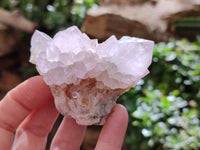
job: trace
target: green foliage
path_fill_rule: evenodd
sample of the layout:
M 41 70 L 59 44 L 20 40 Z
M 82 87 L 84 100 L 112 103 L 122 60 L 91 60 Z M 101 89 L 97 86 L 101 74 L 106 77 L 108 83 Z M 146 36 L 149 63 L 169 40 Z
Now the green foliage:
M 199 116 L 200 90 L 200 39 L 197 39 L 197 41 L 192 43 L 186 40 L 178 41 L 172 40 L 167 43 L 160 43 L 155 46 L 152 64 L 150 68 L 150 74 L 144 79 L 140 81 L 136 87 L 125 94 L 120 98 L 126 106 L 128 110 L 130 119 L 128 131 L 128 136 L 126 140 L 130 145 L 132 150 L 145 150 L 150 149 L 154 150 L 156 149 L 163 150 L 167 149 L 184 150 L 195 150 L 200 149 L 200 123 Z
M 58 31 L 64 29 L 69 26 L 76 25 L 80 28 L 82 24 L 86 14 L 86 11 L 93 6 L 98 3 L 98 0 L 39 0 L 22 0 L 18 1 L 2 0 L 0 3 L 0 7 L 2 7 L 9 10 L 18 9 L 25 15 L 25 17 L 33 21 L 37 22 L 42 30 L 48 30 L 45 32 L 48 32 L 53 35 L 54 34 Z

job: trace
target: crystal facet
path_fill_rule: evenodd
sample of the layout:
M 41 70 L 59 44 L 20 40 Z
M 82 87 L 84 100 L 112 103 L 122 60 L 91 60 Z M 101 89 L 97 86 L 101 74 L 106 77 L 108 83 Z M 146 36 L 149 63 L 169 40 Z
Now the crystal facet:
M 38 71 L 44 78 L 46 84 L 50 86 L 53 95 L 55 99 L 56 108 L 64 115 L 74 118 L 78 124 L 85 125 L 100 124 L 100 125 L 104 124 L 107 115 L 116 103 L 116 99 L 123 93 L 132 87 L 143 77 L 149 72 L 148 68 L 151 63 L 154 43 L 153 41 L 146 40 L 138 38 L 125 36 L 118 41 L 115 36 L 112 36 L 104 42 L 100 43 L 95 39 L 90 39 L 86 34 L 82 33 L 75 25 L 64 30 L 59 32 L 52 38 L 47 35 L 46 34 L 36 30 L 31 39 L 31 53 L 30 62 L 36 65 Z

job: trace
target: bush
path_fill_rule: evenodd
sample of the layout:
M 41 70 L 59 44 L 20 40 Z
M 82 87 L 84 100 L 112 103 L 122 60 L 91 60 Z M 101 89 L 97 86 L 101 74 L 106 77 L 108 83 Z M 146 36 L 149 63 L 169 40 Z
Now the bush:
M 127 108 L 130 116 L 130 120 L 128 130 L 128 135 L 126 140 L 132 150 L 136 149 L 145 150 L 150 149 L 154 150 L 156 149 L 163 150 L 167 149 L 186 150 L 196 150 L 200 148 L 200 121 L 198 115 L 199 115 L 200 89 L 200 39 L 197 39 L 197 41 L 192 43 L 186 40 L 179 41 L 171 40 L 167 43 L 160 43 L 155 46 L 152 64 L 150 68 L 150 75 L 140 81 L 136 87 L 125 94 L 120 98 Z

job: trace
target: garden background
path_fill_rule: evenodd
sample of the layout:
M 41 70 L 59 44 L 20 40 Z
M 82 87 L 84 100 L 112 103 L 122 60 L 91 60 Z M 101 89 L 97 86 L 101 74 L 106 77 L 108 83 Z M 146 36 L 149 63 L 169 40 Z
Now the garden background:
M 4 96 L 6 92 L 14 87 L 26 79 L 37 74 L 35 66 L 29 63 L 30 49 L 30 38 L 36 28 L 52 36 L 58 31 L 75 24 L 92 38 L 96 38 L 103 42 L 108 37 L 113 34 L 119 38 L 124 35 L 135 36 L 152 40 L 156 42 L 153 55 L 152 63 L 149 69 L 151 73 L 144 78 L 133 88 L 119 98 L 118 102 L 125 105 L 129 113 L 129 123 L 123 150 L 196 150 L 200 149 L 200 88 L 200 36 L 197 35 L 200 33 L 200 2 L 197 0 L 173 0 L 173 2 L 169 0 L 67 0 L 0 0 L 0 99 Z M 101 127 L 92 126 L 87 129 L 85 138 L 81 150 L 87 150 L 93 149 Z M 60 115 L 48 139 L 47 149 L 48 149 L 52 138 L 58 126 L 62 119 Z

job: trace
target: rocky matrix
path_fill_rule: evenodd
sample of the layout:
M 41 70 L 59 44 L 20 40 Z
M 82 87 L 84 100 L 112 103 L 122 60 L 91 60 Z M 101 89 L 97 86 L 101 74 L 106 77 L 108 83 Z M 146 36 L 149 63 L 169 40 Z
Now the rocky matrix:
M 86 34 L 82 33 L 75 25 L 59 32 L 52 38 L 44 33 L 37 31 L 33 34 L 31 41 L 31 53 L 30 62 L 36 65 L 38 71 L 44 78 L 46 84 L 50 86 L 53 95 L 55 99 L 56 108 L 64 115 L 74 118 L 78 124 L 85 125 L 90 125 L 95 124 L 102 125 L 105 123 L 106 117 L 116 103 L 117 98 L 123 93 L 132 87 L 143 77 L 148 73 L 148 68 L 151 62 L 154 43 L 153 41 L 146 40 L 133 37 L 124 36 L 118 41 L 115 36 L 112 36 L 104 42 L 100 43 L 95 39 L 90 39 Z

